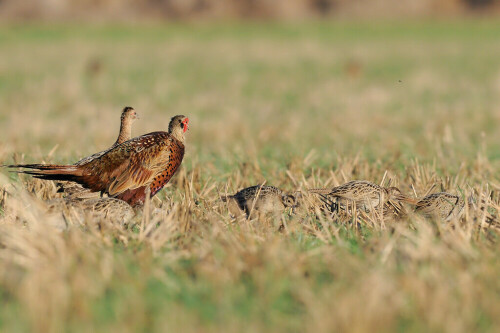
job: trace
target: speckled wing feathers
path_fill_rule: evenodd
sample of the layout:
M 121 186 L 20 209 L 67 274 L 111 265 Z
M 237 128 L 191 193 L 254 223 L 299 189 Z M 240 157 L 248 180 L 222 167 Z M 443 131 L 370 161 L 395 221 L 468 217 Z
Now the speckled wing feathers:
M 281 195 L 284 193 L 279 189 L 273 186 L 271 186 L 267 185 L 267 186 L 256 185 L 244 189 L 236 193 L 233 197 L 238 198 L 242 200 L 253 199 L 258 193 L 260 197 L 261 196 L 265 196 L 270 194 Z
M 384 189 L 376 184 L 371 183 L 367 181 L 352 181 L 336 187 L 331 188 L 319 189 L 313 189 L 309 190 L 309 192 L 322 195 L 322 196 L 342 198 L 353 201 L 363 201 L 369 199 L 378 200 L 384 193 Z
M 104 190 L 111 196 L 118 196 L 124 192 L 137 189 L 154 184 L 155 193 L 167 183 L 181 164 L 184 153 L 184 145 L 165 132 L 154 132 L 126 142 L 109 152 L 89 166 L 92 174 L 98 177 L 100 183 L 106 183 L 108 187 Z M 161 175 L 167 171 L 168 177 L 163 177 L 161 182 L 155 182 L 155 178 L 163 176 Z

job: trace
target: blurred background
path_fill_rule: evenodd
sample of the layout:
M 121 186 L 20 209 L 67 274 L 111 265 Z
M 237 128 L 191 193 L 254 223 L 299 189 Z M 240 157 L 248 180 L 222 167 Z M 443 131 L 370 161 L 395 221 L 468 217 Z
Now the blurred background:
M 417 17 L 461 15 L 470 13 L 481 14 L 500 14 L 500 1 L 496 0 L 342 0 L 180 0 L 91 0 L 87 1 L 77 0 L 1 0 L 0 5 L 0 12 L 3 19 L 20 20 L 45 20 L 49 19 L 66 20 L 80 19 L 87 20 L 111 20 L 188 19 L 239 19 L 244 18 L 285 19 L 289 20 L 322 17 L 384 17 Z

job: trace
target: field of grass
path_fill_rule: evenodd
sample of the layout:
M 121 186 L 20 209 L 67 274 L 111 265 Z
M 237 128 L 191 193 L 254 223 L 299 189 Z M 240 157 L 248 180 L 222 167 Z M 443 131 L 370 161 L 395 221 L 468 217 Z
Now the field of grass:
M 167 129 L 170 117 L 181 113 L 191 118 L 183 167 L 153 202 L 151 217 L 144 226 L 141 211 L 126 227 L 108 219 L 48 212 L 44 200 L 60 196 L 53 184 L 2 172 L 0 180 L 0 331 L 7 332 L 383 332 L 500 332 L 500 253 L 498 232 L 485 224 L 481 212 L 467 212 L 465 219 L 448 223 L 426 220 L 412 213 L 402 221 L 385 224 L 343 222 L 317 216 L 302 205 L 295 216 L 284 215 L 281 220 L 232 221 L 218 195 L 265 181 L 289 191 L 339 184 L 355 178 L 398 185 L 407 195 L 421 196 L 435 184 L 434 190 L 474 196 L 487 201 L 491 212 L 499 205 L 500 176 L 500 23 L 476 21 L 385 23 L 217 24 L 152 26 L 5 26 L 0 28 L 0 161 L 69 163 L 112 145 L 117 134 L 120 110 L 131 104 L 142 117 L 134 124 L 133 135 Z

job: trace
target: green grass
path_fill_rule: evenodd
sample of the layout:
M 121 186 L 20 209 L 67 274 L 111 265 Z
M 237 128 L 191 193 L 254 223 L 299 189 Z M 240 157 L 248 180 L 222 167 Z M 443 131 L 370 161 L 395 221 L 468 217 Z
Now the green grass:
M 124 105 L 133 105 L 142 118 L 134 124 L 133 135 L 167 129 L 169 118 L 179 113 L 190 117 L 186 154 L 180 172 L 155 200 L 150 233 L 141 239 L 141 212 L 127 228 L 103 219 L 78 218 L 46 213 L 39 200 L 61 196 L 49 184 L 11 175 L 0 183 L 9 193 L 7 201 L 0 200 L 0 331 L 197 332 L 329 332 L 334 331 L 445 332 L 498 331 L 500 325 L 498 232 L 480 228 L 472 216 L 459 225 L 428 221 L 413 215 L 403 221 L 385 226 L 317 219 L 312 211 L 284 217 L 288 228 L 279 232 L 280 221 L 232 221 L 217 199 L 226 189 L 230 192 L 264 181 L 291 191 L 362 178 L 380 184 L 385 174 L 405 192 L 421 195 L 433 185 L 455 193 L 475 191 L 486 197 L 491 193 L 491 211 L 498 207 L 500 120 L 500 23 L 492 21 L 467 20 L 461 21 L 398 22 L 220 23 L 117 26 L 28 25 L 0 27 L 0 158 L 3 164 L 17 160 L 68 163 L 109 146 L 117 134 L 119 113 Z

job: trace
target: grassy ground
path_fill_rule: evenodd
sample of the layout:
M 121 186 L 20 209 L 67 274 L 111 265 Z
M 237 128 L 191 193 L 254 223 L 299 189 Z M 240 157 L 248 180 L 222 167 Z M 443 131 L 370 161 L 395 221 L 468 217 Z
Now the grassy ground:
M 272 24 L 112 27 L 31 26 L 0 27 L 0 160 L 70 162 L 111 145 L 117 134 L 119 113 L 124 105 L 133 105 L 142 118 L 134 124 L 134 135 L 167 128 L 170 117 L 178 113 L 191 117 L 184 165 L 172 182 L 158 196 L 151 219 L 141 230 L 142 213 L 126 228 L 108 220 L 48 213 L 42 200 L 58 196 L 53 185 L 4 173 L 0 233 L 0 331 L 125 332 L 129 331 L 238 332 L 424 331 L 467 332 L 500 330 L 500 255 L 498 233 L 484 226 L 472 213 L 461 223 L 432 223 L 412 214 L 402 222 L 385 225 L 364 223 L 357 225 L 317 218 L 303 209 L 295 217 L 283 216 L 286 228 L 278 233 L 279 221 L 232 221 L 218 199 L 220 192 L 231 192 L 264 181 L 291 191 L 361 179 L 396 184 L 406 193 L 419 197 L 433 186 L 454 193 L 471 193 L 493 201 L 490 205 L 497 208 L 500 161 L 500 23 L 472 21 L 384 24 L 320 23 L 283 26 Z

